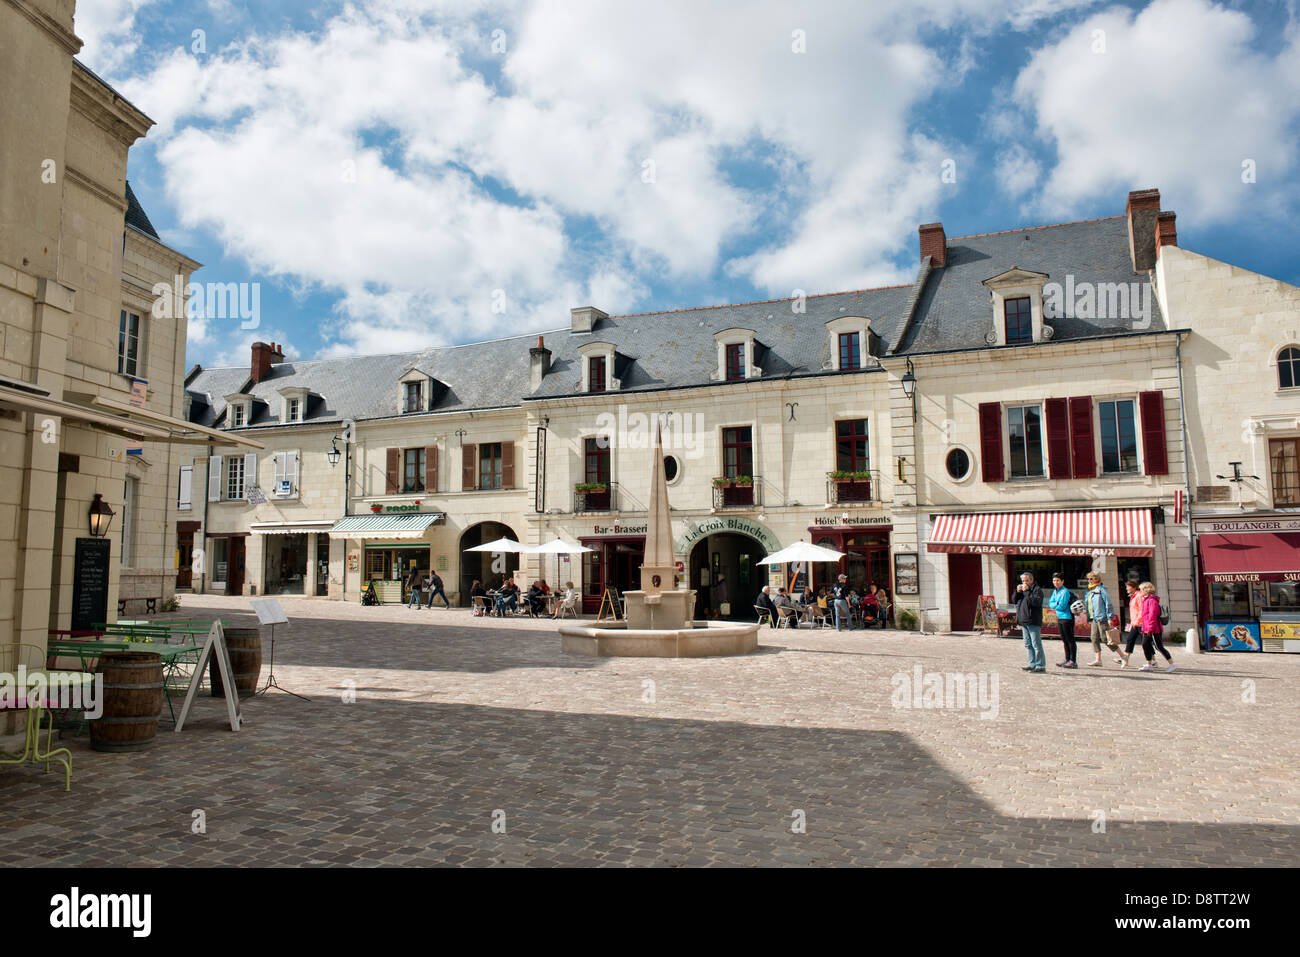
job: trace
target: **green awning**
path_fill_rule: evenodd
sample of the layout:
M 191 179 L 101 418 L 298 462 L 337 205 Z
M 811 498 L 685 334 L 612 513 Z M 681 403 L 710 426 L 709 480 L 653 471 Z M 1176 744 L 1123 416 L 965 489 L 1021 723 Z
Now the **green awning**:
M 357 539 L 411 539 L 422 538 L 430 525 L 443 517 L 444 512 L 355 515 L 342 517 L 329 531 L 330 536 Z

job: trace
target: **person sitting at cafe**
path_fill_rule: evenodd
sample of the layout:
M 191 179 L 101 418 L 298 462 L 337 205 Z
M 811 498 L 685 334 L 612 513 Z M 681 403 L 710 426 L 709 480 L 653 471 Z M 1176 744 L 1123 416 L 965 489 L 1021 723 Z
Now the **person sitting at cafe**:
M 781 586 L 774 601 L 778 611 L 782 608 L 786 608 L 796 613 L 794 614 L 787 613 L 788 623 L 789 627 L 798 628 L 799 618 L 797 611 L 797 607 L 788 594 L 785 588 Z
M 562 607 L 565 602 L 576 601 L 578 593 L 571 581 L 565 583 L 565 589 L 560 601 L 557 601 L 551 615 L 552 618 L 558 618 Z
M 516 610 L 520 594 L 518 586 L 511 579 L 504 577 L 496 598 L 497 613 L 503 616 Z
M 761 613 L 765 614 L 768 618 L 770 626 L 775 627 L 779 617 L 775 602 L 771 594 L 770 586 L 764 585 L 758 598 L 755 603 Z
M 535 616 L 545 607 L 545 594 L 540 581 L 535 581 L 530 587 L 525 596 L 525 600 L 528 606 L 529 614 Z
M 867 593 L 863 596 L 860 606 L 865 628 L 877 623 L 883 628 L 883 622 L 878 594 L 878 587 L 874 583 L 869 585 Z
M 478 603 L 473 600 L 477 597 L 481 597 L 486 600 L 488 596 L 487 592 L 478 579 L 474 579 L 471 586 L 470 593 L 471 604 L 475 610 L 475 614 L 480 614 L 478 607 Z
M 811 606 L 816 604 L 816 595 L 810 585 L 806 584 L 800 597 L 799 600 L 804 606 Z

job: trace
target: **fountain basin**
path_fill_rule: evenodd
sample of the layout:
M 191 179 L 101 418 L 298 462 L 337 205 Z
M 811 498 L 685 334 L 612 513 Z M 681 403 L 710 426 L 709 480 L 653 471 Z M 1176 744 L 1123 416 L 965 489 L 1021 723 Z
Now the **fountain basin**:
M 594 657 L 658 657 L 677 658 L 745 655 L 758 648 L 758 625 L 749 623 L 693 621 L 688 628 L 657 630 L 628 628 L 623 621 L 597 622 L 560 625 L 563 652 Z

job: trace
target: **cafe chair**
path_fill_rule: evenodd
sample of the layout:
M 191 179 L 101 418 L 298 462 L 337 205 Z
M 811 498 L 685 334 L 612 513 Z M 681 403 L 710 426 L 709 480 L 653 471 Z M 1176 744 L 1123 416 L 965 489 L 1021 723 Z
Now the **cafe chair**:
M 766 621 L 769 626 L 773 625 L 769 611 L 763 607 L 756 604 L 753 607 L 758 616 L 758 620 L 757 622 L 760 626 Z
M 32 763 L 43 763 L 48 774 L 52 760 L 62 762 L 65 768 L 65 791 L 70 791 L 71 769 L 71 753 L 67 748 L 51 749 L 55 718 L 47 709 L 58 706 L 58 702 L 45 697 L 33 698 L 27 694 L 27 688 L 17 688 L 18 695 L 14 700 L 0 699 L 0 714 L 8 712 L 23 712 L 26 720 L 23 752 L 19 755 L 0 751 L 0 765 L 25 763 L 30 755 Z M 38 646 L 26 644 L 0 645 L 0 672 L 15 675 L 22 665 L 28 673 L 48 670 L 46 650 Z M 45 749 L 41 753 L 39 737 L 41 716 L 44 712 L 49 718 Z
M 576 618 L 577 614 L 576 609 L 577 601 L 576 597 L 561 599 L 556 615 L 557 618 L 562 618 L 567 614 L 572 617 Z
M 778 616 L 777 628 L 790 628 L 795 620 L 797 612 L 794 607 L 786 605 L 777 606 Z

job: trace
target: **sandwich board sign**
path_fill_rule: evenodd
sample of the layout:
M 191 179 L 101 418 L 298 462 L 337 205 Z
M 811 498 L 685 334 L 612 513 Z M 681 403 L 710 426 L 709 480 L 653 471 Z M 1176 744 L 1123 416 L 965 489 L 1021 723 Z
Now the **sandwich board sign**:
M 181 711 L 177 718 L 174 731 L 181 731 L 207 665 L 214 655 L 216 666 L 220 669 L 231 729 L 235 731 L 240 730 L 242 719 L 237 691 L 234 682 L 233 671 L 224 637 L 221 621 L 215 621 L 206 638 L 194 669 Z

